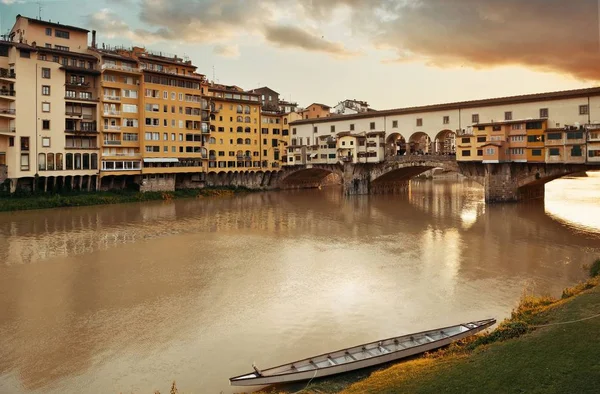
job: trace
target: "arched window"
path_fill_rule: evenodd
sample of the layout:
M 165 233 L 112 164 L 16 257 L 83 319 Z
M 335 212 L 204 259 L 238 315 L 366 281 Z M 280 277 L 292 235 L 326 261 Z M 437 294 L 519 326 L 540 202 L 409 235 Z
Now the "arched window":
M 241 113 L 239 114 L 243 113 L 243 110 L 242 105 L 238 105 L 237 108 L 237 113 Z
M 91 156 L 91 169 L 95 170 L 98 169 L 98 156 L 96 153 L 92 153 Z
M 66 156 L 66 170 L 73 170 L 73 154 L 71 153 L 67 153 Z
M 214 137 L 210 137 L 209 140 L 209 144 L 216 144 L 216 139 Z
M 210 116 L 210 120 L 213 121 L 217 120 L 216 119 L 216 118 L 215 114 L 211 114 Z
M 45 171 L 46 169 L 46 154 L 42 153 L 39 153 L 38 156 L 38 169 L 41 171 Z
M 236 120 L 238 121 L 236 122 L 243 122 L 243 117 L 241 116 L 237 116 Z
M 74 153 L 74 169 L 76 170 L 80 170 L 82 167 L 81 155 L 80 153 L 76 153 L 75 155 Z
M 246 138 L 245 140 L 245 144 L 248 145 L 252 144 L 251 143 L 251 142 L 250 138 Z
M 47 156 L 47 170 L 49 171 L 53 171 L 55 162 L 54 161 L 54 154 L 52 153 L 48 153 Z
M 90 169 L 90 160 L 89 155 L 88 153 L 84 153 L 82 156 L 83 160 L 83 169 L 86 170 Z
M 245 130 L 246 133 L 251 133 L 251 128 L 250 127 L 246 127 Z
M 239 126 L 237 128 L 237 132 L 239 133 L 243 132 L 243 127 Z
M 251 155 L 251 153 L 248 149 L 245 153 L 246 158 L 247 157 L 250 157 Z
M 251 113 L 250 108 L 249 106 L 245 106 L 244 108 L 244 112 L 245 114 L 249 114 Z
M 284 124 L 285 126 L 288 122 L 287 118 L 284 118 Z
M 57 153 L 55 157 L 56 163 L 56 170 L 63 170 L 63 154 L 61 153 Z
M 248 116 L 246 116 L 244 120 L 245 123 L 251 123 L 251 118 Z
M 243 144 L 243 139 L 242 138 L 238 138 L 237 140 L 237 144 Z
M 243 151 L 239 150 L 240 151 L 237 151 L 236 155 L 239 159 L 240 158 L 243 156 Z
M 206 133 L 209 132 L 209 126 L 208 124 L 203 122 L 202 124 L 201 122 L 200 128 L 202 133 Z

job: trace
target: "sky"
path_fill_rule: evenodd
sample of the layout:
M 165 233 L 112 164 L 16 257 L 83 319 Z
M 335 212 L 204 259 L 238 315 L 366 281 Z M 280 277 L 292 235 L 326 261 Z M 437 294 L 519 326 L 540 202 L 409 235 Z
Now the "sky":
M 17 14 L 37 18 L 40 4 L 42 19 L 98 30 L 98 43 L 130 46 L 135 44 L 150 49 L 189 57 L 202 73 L 219 83 L 251 89 L 266 85 L 280 93 L 282 99 L 298 102 L 302 107 L 317 102 L 332 106 L 345 99 L 366 100 L 375 110 L 597 86 L 600 79 L 600 47 L 599 0 L 0 0 L 0 28 L 3 34 L 11 28 Z

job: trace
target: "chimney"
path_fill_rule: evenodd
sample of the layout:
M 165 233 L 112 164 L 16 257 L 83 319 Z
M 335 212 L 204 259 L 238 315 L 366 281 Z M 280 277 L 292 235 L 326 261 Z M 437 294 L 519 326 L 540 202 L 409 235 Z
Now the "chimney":
M 92 48 L 96 48 L 96 30 L 92 30 L 92 45 L 91 43 Z

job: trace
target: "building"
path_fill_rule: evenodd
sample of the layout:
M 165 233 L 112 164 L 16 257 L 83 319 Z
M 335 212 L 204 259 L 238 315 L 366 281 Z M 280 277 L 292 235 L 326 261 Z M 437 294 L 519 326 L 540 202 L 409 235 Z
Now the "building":
M 88 53 L 88 30 L 76 27 L 29 18 L 18 15 L 11 31 L 0 43 L 0 165 L 7 166 L 0 173 L 10 180 L 10 189 L 49 189 L 57 187 L 96 189 L 98 178 L 98 92 L 100 72 L 97 59 Z
M 374 111 L 369 108 L 369 104 L 365 101 L 361 101 L 353 99 L 347 99 L 340 102 L 335 106 L 331 109 L 331 113 L 340 115 L 344 115 L 362 113 L 369 111 Z
M 330 112 L 331 108 L 325 104 L 313 103 L 305 109 L 301 111 L 302 119 L 311 119 L 326 118 L 330 116 Z
M 457 161 L 479 161 L 489 163 L 508 162 L 557 162 L 568 163 L 599 162 L 600 138 L 598 123 L 600 119 L 600 88 L 591 88 L 555 92 L 395 109 L 379 111 L 370 111 L 348 115 L 335 115 L 323 118 L 307 118 L 304 111 L 302 120 L 291 123 L 292 137 L 288 150 L 288 165 L 300 165 L 312 163 L 317 159 L 333 157 L 333 146 L 338 145 L 339 133 L 348 132 L 359 140 L 359 135 L 377 132 L 384 132 L 384 155 L 431 154 L 456 155 Z M 346 145 L 338 152 L 343 157 L 352 150 Z M 558 141 L 548 140 L 559 133 L 565 136 Z M 338 157 L 337 162 L 345 161 Z
M 212 109 L 209 141 L 207 145 L 209 161 L 208 170 L 212 172 L 226 172 L 253 171 L 260 170 L 263 159 L 261 155 L 262 150 L 261 137 L 258 131 L 260 127 L 261 107 L 260 94 L 247 92 L 236 86 L 230 86 L 215 84 L 211 84 L 208 88 Z

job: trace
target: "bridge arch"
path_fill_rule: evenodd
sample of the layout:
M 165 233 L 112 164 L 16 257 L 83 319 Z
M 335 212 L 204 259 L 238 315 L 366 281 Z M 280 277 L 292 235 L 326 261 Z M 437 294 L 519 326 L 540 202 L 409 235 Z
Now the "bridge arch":
M 318 187 L 325 184 L 342 184 L 343 170 L 342 166 L 338 164 L 334 165 L 328 165 L 324 164 L 322 165 L 303 166 L 301 167 L 291 168 L 280 173 L 279 183 L 279 187 L 284 188 L 305 188 Z
M 403 135 L 397 132 L 390 134 L 386 139 L 385 157 L 401 156 L 405 154 L 407 150 L 407 144 L 405 139 Z
M 433 154 L 454 155 L 456 152 L 456 144 L 455 140 L 456 138 L 456 134 L 453 130 L 446 129 L 439 132 L 436 136 L 434 140 L 433 147 Z
M 423 132 L 414 132 L 410 137 L 408 143 L 408 147 L 407 152 L 411 154 L 431 154 L 431 138 L 427 133 Z

